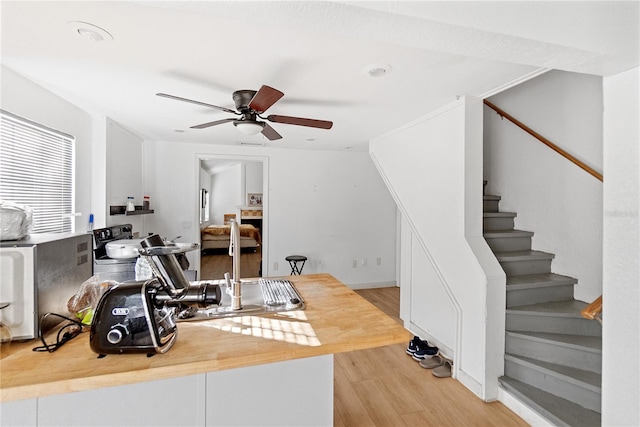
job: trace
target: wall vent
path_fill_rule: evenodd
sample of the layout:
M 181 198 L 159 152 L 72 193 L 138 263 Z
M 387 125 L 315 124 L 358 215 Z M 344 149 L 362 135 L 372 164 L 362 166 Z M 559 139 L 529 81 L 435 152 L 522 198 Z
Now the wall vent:
M 264 141 L 256 142 L 248 142 L 240 141 L 239 140 L 238 145 L 243 146 L 264 146 L 265 144 L 265 142 Z

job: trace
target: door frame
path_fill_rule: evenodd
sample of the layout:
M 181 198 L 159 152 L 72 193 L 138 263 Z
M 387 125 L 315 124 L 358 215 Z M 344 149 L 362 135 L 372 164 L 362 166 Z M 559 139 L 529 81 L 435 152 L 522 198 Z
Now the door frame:
M 197 173 L 196 186 L 193 191 L 199 196 L 201 187 L 199 171 L 203 160 L 236 160 L 240 162 L 249 162 L 262 163 L 263 168 L 262 171 L 263 178 L 262 187 L 263 191 L 262 204 L 263 215 L 262 218 L 261 243 L 262 269 L 263 278 L 268 273 L 269 259 L 268 246 L 269 238 L 269 156 L 249 155 L 223 154 L 200 153 L 196 155 L 196 169 Z M 196 264 L 199 272 L 201 272 L 201 251 L 197 251 L 196 260 Z M 196 208 L 195 213 L 196 222 L 199 226 L 199 212 Z

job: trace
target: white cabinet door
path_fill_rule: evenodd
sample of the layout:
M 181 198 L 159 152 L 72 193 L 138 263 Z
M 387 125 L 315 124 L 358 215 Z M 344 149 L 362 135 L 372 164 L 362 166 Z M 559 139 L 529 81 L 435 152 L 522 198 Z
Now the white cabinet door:
M 9 402 L 4 402 L 0 404 L 0 426 L 7 427 L 35 426 L 37 423 L 37 399 L 29 399 L 27 400 Z
M 220 426 L 333 426 L 333 355 L 320 356 L 255 366 L 246 368 L 207 373 L 207 410 L 206 423 L 207 427 Z
M 147 382 L 44 397 L 38 399 L 38 426 L 163 426 L 203 426 L 205 419 L 205 374 Z

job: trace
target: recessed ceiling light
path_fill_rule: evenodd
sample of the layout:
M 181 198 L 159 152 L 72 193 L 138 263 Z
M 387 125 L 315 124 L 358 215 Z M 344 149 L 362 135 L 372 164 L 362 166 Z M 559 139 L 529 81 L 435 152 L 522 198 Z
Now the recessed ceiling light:
M 388 75 L 392 71 L 392 67 L 387 64 L 372 64 L 364 67 L 364 72 L 371 77 L 375 77 L 377 78 L 382 77 Z
M 174 132 L 178 133 L 182 133 L 186 131 L 183 129 L 174 129 Z
M 113 36 L 109 32 L 102 28 L 92 24 L 86 22 L 80 21 L 72 21 L 67 23 L 71 29 L 75 34 L 80 36 L 90 41 L 94 42 L 113 41 Z
M 311 142 L 316 141 L 316 139 L 311 137 L 307 138 L 306 139 L 307 142 Z

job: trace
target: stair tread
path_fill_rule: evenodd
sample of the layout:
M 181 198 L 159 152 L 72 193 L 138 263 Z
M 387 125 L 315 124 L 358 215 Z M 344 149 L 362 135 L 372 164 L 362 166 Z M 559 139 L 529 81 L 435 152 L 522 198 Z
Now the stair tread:
M 485 231 L 482 235 L 486 238 L 507 238 L 514 237 L 512 238 L 521 237 L 531 237 L 535 234 L 533 232 L 521 230 L 517 230 L 497 230 Z
M 567 300 L 563 301 L 554 301 L 528 305 L 512 307 L 506 309 L 507 314 L 515 312 L 542 315 L 554 315 L 560 317 L 574 317 L 583 318 L 580 314 L 581 310 L 588 305 L 587 304 L 576 300 Z
M 538 332 L 506 331 L 506 335 L 523 337 L 534 341 L 551 343 L 569 348 L 573 348 L 594 353 L 602 353 L 602 341 L 601 337 L 565 334 Z
M 506 218 L 513 217 L 513 218 L 517 216 L 517 214 L 513 212 L 483 212 L 483 216 L 486 217 L 504 217 Z
M 540 413 L 555 424 L 561 426 L 601 426 L 601 415 L 597 412 L 585 408 L 575 403 L 551 394 L 532 386 L 509 377 L 503 376 L 499 380 L 505 390 L 511 393 L 517 398 L 523 401 L 534 410 Z
M 514 355 L 506 353 L 505 360 L 510 360 L 513 362 L 528 366 L 546 374 L 564 378 L 566 381 L 598 393 L 601 393 L 601 374 L 576 368 L 549 362 L 545 362 L 524 356 Z
M 531 250 L 523 250 L 521 251 L 517 251 L 495 252 L 494 254 L 496 258 L 499 262 L 508 261 L 540 260 L 556 258 L 554 254 L 541 251 Z
M 539 274 L 515 276 L 507 276 L 506 281 L 507 291 L 511 290 L 524 289 L 535 287 L 555 286 L 568 285 L 572 285 L 577 283 L 577 279 L 574 278 L 553 273 L 547 273 L 543 274 Z

